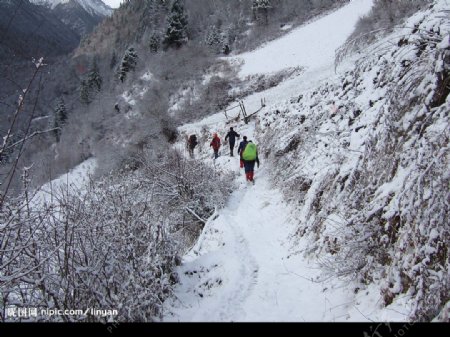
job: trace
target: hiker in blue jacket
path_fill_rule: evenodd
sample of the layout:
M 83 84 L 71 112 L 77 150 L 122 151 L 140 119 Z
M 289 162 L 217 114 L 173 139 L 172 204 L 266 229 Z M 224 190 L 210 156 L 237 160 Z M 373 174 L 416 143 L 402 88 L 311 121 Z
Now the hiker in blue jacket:
M 238 148 L 238 153 L 240 157 L 240 168 L 244 168 L 244 161 L 242 157 L 243 153 L 243 152 L 245 148 L 248 143 L 247 138 L 247 136 L 245 136 L 244 135 L 242 143 L 241 141 L 240 144 Z
M 229 140 L 230 150 L 230 156 L 233 157 L 233 153 L 236 141 L 236 138 L 240 138 L 240 136 L 238 133 L 234 131 L 233 127 L 231 127 L 229 132 L 228 133 L 225 138 L 225 141 Z

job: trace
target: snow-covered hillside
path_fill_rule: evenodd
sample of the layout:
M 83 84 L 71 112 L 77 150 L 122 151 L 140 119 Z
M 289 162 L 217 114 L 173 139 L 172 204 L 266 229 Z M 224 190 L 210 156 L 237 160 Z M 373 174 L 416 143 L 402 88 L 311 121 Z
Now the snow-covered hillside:
M 407 311 L 410 318 L 428 320 L 437 315 L 437 309 L 448 301 L 449 262 L 446 253 L 449 242 L 448 206 L 449 160 L 448 156 L 449 124 L 449 110 L 448 89 L 441 79 L 448 78 L 449 49 L 448 45 L 450 21 L 444 14 L 449 8 L 448 1 L 439 1 L 428 10 L 414 15 L 404 26 L 416 28 L 398 30 L 367 50 L 353 68 L 317 87 L 301 92 L 289 102 L 281 103 L 273 107 L 276 113 L 267 113 L 260 121 L 266 154 L 274 165 L 274 180 L 282 186 L 288 199 L 299 205 L 297 234 L 311 239 L 310 252 L 320 257 L 322 265 L 330 274 L 354 280 L 362 284 L 379 283 L 384 304 L 389 304 L 399 298 L 408 299 Z M 272 130 L 283 130 L 283 134 L 277 135 Z
M 92 32 L 95 27 L 107 17 L 111 15 L 114 10 L 100 0 L 31 0 L 31 2 L 39 6 L 48 12 L 45 16 L 51 16 L 56 18 L 78 35 L 78 37 L 85 36 Z
M 89 14 L 99 16 L 110 16 L 113 10 L 102 1 L 100 0 L 29 0 L 33 3 L 40 5 L 44 5 L 49 7 L 53 9 L 60 4 L 64 5 L 69 3 L 73 1 L 77 3 L 86 10 Z
M 299 66 L 307 70 L 316 71 L 321 68 L 329 66 L 334 60 L 336 49 L 341 46 L 353 31 L 357 20 L 371 9 L 373 1 L 361 0 L 353 0 L 348 5 L 341 8 L 333 13 L 294 30 L 285 36 L 267 44 L 254 51 L 240 55 L 235 58 L 237 62 L 244 63 L 239 74 L 243 77 L 250 75 L 271 73 L 280 71 L 287 68 L 297 67 Z
M 65 4 L 71 1 L 72 0 L 30 0 L 30 2 L 40 5 L 44 5 L 48 6 L 52 8 L 56 7 L 59 4 Z
M 447 251 L 449 234 L 448 214 L 449 158 L 449 106 L 448 91 L 439 79 L 448 77 L 449 37 L 448 1 L 440 0 L 431 8 L 414 16 L 406 25 L 417 29 L 397 31 L 356 58 L 352 56 L 338 66 L 338 75 L 334 71 L 334 51 L 345 41 L 358 17 L 371 9 L 371 0 L 355 0 L 345 7 L 251 53 L 235 57 L 231 61 L 244 60 L 241 76 L 273 72 L 290 67 L 307 68 L 306 72 L 269 90 L 247 97 L 244 101 L 248 113 L 257 110 L 264 96 L 268 105 L 247 125 L 240 121 L 228 120 L 222 112 L 179 129 L 183 135 L 197 133 L 203 145 L 194 155 L 211 165 L 213 170 L 235 173 L 238 184 L 226 207 L 209 220 L 199 241 L 186 256 L 179 270 L 180 283 L 172 300 L 165 303 L 166 321 L 407 321 L 413 319 L 433 319 L 448 299 L 449 264 Z M 258 143 L 262 168 L 256 172 L 256 186 L 246 183 L 237 158 L 230 158 L 225 144 L 220 158 L 214 162 L 208 145 L 213 131 L 224 137 L 230 126 Z M 310 38 L 312 31 L 321 34 L 330 31 L 331 41 Z M 341 30 L 333 28 L 339 23 L 349 24 Z

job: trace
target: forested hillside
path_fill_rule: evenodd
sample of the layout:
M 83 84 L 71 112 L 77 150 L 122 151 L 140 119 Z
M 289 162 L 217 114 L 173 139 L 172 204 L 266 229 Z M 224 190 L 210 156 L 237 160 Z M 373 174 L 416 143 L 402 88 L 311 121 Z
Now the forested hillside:
M 204 116 L 239 98 L 229 94 L 230 87 L 240 84 L 232 68 L 218 57 L 254 46 L 284 33 L 289 29 L 314 16 L 340 5 L 347 1 L 310 1 L 301 6 L 295 1 L 274 1 L 269 4 L 235 1 L 232 7 L 230 1 L 218 1 L 213 7 L 210 1 L 146 1 L 136 0 L 126 2 L 108 18 L 85 40 L 72 58 L 53 61 L 38 52 L 34 60 L 44 56 L 44 64 L 28 89 L 23 108 L 14 126 L 17 130 L 11 136 L 12 143 L 19 141 L 24 135 L 39 132 L 32 143 L 25 147 L 20 157 L 20 166 L 33 166 L 33 183 L 37 186 L 68 170 L 89 157 L 112 152 L 102 163 L 103 172 L 120 165 L 123 156 L 127 157 L 147 146 L 158 147 L 160 137 L 165 142 L 175 137 L 175 127 L 181 122 Z M 10 66 L 5 69 L 3 80 L 9 84 L 19 81 L 3 94 L 2 101 L 6 108 L 0 116 L 2 134 L 7 133 L 21 88 L 27 88 L 34 72 L 34 64 L 29 61 L 20 68 L 18 80 L 14 74 L 18 67 Z M 3 153 L 1 174 L 6 174 L 13 162 L 14 154 Z M 11 181 L 12 191 L 20 192 L 20 181 L 15 174 Z M 128 118 L 128 114 L 137 112 L 139 118 Z M 268 79 L 262 88 L 267 87 L 272 80 Z M 8 153 L 18 148 L 9 146 Z M 57 128 L 59 131 L 39 133 Z M 129 59 L 130 51 L 135 59 Z M 127 99 L 138 95 L 139 99 Z

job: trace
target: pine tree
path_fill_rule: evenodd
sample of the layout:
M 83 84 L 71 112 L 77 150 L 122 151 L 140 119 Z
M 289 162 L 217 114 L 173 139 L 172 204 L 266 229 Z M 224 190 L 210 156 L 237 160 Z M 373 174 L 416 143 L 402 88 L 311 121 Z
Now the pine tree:
M 271 4 L 270 0 L 253 0 L 252 7 L 254 17 L 255 21 L 256 21 L 265 25 L 269 24 L 268 23 L 268 14 L 270 9 L 273 8 Z
M 54 112 L 54 121 L 53 125 L 54 131 L 53 131 L 57 142 L 59 142 L 61 134 L 61 129 L 62 127 L 65 123 L 67 119 L 67 113 L 65 104 L 63 99 L 61 98 L 60 98 Z
M 212 48 L 215 52 L 219 53 L 223 51 L 224 49 L 224 39 L 223 35 L 221 31 L 218 27 L 214 25 L 213 27 L 212 25 L 208 31 L 206 38 L 206 44 Z
M 101 90 L 102 85 L 103 81 L 101 76 L 100 75 L 99 69 L 97 64 L 96 59 L 94 59 L 92 67 L 88 75 L 87 83 L 89 90 L 94 90 L 98 92 L 102 91 Z
M 115 51 L 113 51 L 113 52 L 110 63 L 110 69 L 114 69 L 117 63 L 117 57 Z
M 188 41 L 187 34 L 187 28 L 188 22 L 186 14 L 184 12 L 184 8 L 180 0 L 175 0 L 172 6 L 171 11 L 167 19 L 168 26 L 164 41 L 165 48 L 172 47 L 178 48 Z
M 135 70 L 137 64 L 138 56 L 134 48 L 130 47 L 125 53 L 120 66 L 118 70 L 118 77 L 121 82 L 124 82 L 128 73 L 131 71 Z
M 224 45 L 223 50 L 222 49 L 223 54 L 228 55 L 231 53 L 231 49 L 228 43 Z
M 156 33 L 154 33 L 150 38 L 149 44 L 150 50 L 153 53 L 157 53 L 159 49 L 160 43 L 160 38 L 158 34 Z
M 81 82 L 80 89 L 80 100 L 82 103 L 87 105 L 91 103 L 90 92 L 88 84 L 86 80 L 82 80 Z
M 222 53 L 226 55 L 229 55 L 231 52 L 232 39 L 230 33 L 231 33 L 231 29 L 229 26 L 229 28 L 225 30 L 222 34 Z

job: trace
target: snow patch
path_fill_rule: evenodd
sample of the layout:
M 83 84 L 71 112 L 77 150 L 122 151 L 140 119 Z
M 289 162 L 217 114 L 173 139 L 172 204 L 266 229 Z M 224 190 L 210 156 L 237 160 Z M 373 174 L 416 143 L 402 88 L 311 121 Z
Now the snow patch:
M 266 44 L 266 45 L 254 51 L 242 54 L 234 57 L 238 62 L 243 61 L 244 63 L 240 72 L 240 76 L 243 77 L 254 74 L 267 73 L 273 73 L 287 68 L 300 66 L 306 68 L 313 68 L 318 69 L 333 62 L 335 55 L 335 50 L 344 43 L 347 38 L 353 31 L 355 25 L 359 18 L 369 12 L 373 5 L 373 0 L 354 0 L 347 5 L 339 9 L 333 13 L 305 26 L 300 27 L 295 29 L 287 35 L 281 38 Z
M 284 31 L 286 31 L 290 30 L 293 26 L 290 24 L 286 25 L 283 25 L 280 29 Z
M 145 81 L 149 81 L 154 77 L 152 73 L 149 71 L 145 72 L 141 77 L 141 79 Z
M 52 203 L 52 198 L 59 194 L 67 189 L 70 191 L 81 191 L 88 183 L 97 166 L 97 162 L 95 158 L 90 158 L 63 175 L 42 186 L 33 198 L 32 203 L 36 207 L 46 204 L 48 205 Z

